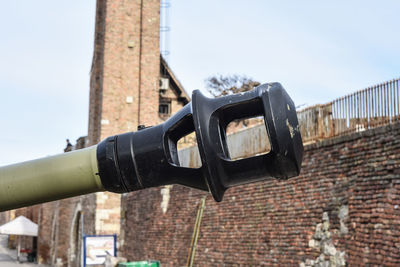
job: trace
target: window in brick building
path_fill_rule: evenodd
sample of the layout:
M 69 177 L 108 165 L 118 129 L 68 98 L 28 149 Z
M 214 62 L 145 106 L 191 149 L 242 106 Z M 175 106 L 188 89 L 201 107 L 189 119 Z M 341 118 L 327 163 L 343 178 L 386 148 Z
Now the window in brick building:
M 159 115 L 163 118 L 169 117 L 171 113 L 171 101 L 161 100 L 159 106 Z

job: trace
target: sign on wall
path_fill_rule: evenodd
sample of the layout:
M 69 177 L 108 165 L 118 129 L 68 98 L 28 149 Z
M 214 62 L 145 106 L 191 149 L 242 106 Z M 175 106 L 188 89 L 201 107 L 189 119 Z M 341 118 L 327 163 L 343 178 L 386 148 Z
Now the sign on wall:
M 86 235 L 83 237 L 84 251 L 84 266 L 97 265 L 105 263 L 106 257 L 108 255 L 116 256 L 116 235 Z

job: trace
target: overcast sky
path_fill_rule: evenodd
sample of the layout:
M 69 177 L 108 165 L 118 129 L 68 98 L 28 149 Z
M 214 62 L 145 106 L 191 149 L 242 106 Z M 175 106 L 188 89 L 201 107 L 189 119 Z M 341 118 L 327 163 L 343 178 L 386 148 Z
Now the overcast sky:
M 170 49 L 169 64 L 187 91 L 204 88 L 204 79 L 213 74 L 245 74 L 261 82 L 278 81 L 285 87 L 297 105 L 323 103 L 368 86 L 400 76 L 400 66 L 399 1 L 333 1 L 329 4 L 325 1 L 275 1 L 257 0 L 242 1 L 228 0 L 210 1 L 171 0 L 170 17 Z M 52 0 L 16 0 L 0 2 L 0 166 L 62 152 L 67 137 L 73 140 L 87 134 L 89 93 L 89 76 L 93 47 L 95 8 L 95 0 L 56 1 Z

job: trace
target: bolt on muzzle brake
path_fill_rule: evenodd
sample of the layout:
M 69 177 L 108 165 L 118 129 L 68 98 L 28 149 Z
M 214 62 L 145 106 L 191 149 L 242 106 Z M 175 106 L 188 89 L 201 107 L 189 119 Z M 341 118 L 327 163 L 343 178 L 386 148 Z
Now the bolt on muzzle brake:
M 108 191 L 121 193 L 170 184 L 178 184 L 206 191 L 210 191 L 216 201 L 221 201 L 226 190 L 234 186 L 267 179 L 272 177 L 283 179 L 299 175 L 302 161 L 303 147 L 294 103 L 279 83 L 262 84 L 251 91 L 212 99 L 206 97 L 198 90 L 193 92 L 192 101 L 185 106 L 177 113 L 162 124 L 137 131 L 113 136 L 107 138 L 98 144 L 97 151 L 98 170 L 103 187 Z M 249 118 L 263 115 L 271 149 L 269 153 L 232 161 L 230 157 L 226 139 L 226 129 L 229 123 L 235 120 Z M 179 139 L 194 131 L 202 164 L 201 168 L 190 168 L 181 166 L 178 156 L 177 143 Z
M 192 101 L 164 123 L 137 131 L 108 137 L 97 145 L 83 149 L 31 161 L 0 167 L 0 211 L 12 209 L 36 204 L 105 190 L 120 193 L 169 184 L 179 184 L 206 191 L 210 191 L 216 201 L 221 201 L 225 191 L 232 186 L 263 180 L 273 177 L 280 179 L 285 179 L 299 174 L 302 160 L 303 148 L 295 107 L 291 99 L 279 83 L 272 83 L 259 86 L 252 91 L 213 99 L 207 98 L 198 91 L 194 91 Z M 226 137 L 226 126 L 234 120 L 249 118 L 263 115 L 271 149 L 269 153 L 236 160 L 232 160 L 229 154 Z M 202 163 L 201 168 L 189 168 L 181 166 L 178 156 L 177 141 L 194 130 Z

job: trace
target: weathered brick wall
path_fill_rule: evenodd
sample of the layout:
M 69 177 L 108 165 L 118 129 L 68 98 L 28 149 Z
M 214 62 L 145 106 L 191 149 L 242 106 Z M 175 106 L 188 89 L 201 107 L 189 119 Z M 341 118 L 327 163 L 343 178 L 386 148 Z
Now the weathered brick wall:
M 285 181 L 273 180 L 229 189 L 221 203 L 215 203 L 211 196 L 207 196 L 195 258 L 195 266 L 286 266 L 313 265 L 317 261 L 344 261 L 350 266 L 400 266 L 400 164 L 400 124 L 397 124 L 324 141 L 306 146 L 301 176 Z M 165 191 L 159 188 L 130 193 L 123 197 L 123 213 L 124 243 L 122 249 L 123 255 L 131 260 L 154 259 L 161 260 L 163 266 L 185 266 L 197 211 L 203 193 L 179 186 L 173 186 L 170 190 L 166 213 L 162 211 L 161 204 L 166 197 Z
M 141 18 L 141 34 L 137 36 L 140 38 L 139 77 L 140 88 L 139 95 L 139 103 L 138 124 L 150 125 L 154 125 L 158 123 L 159 86 L 160 70 L 160 49 L 159 45 L 160 41 L 160 0 L 149 0 L 145 1 L 142 1 Z
M 62 200 L 41 204 L 40 209 L 40 217 L 38 242 L 38 259 L 39 263 L 51 264 L 62 263 L 65 267 L 69 262 L 71 266 L 75 266 L 76 258 L 75 251 L 71 251 L 71 244 L 78 242 L 73 239 L 73 228 L 76 218 L 75 213 L 79 210 L 81 210 L 81 197 L 75 197 Z
M 91 76 L 91 82 L 89 116 L 89 144 L 95 144 L 104 138 L 112 135 L 135 130 L 139 124 L 153 125 L 158 122 L 158 104 L 160 65 L 159 38 L 160 14 L 160 0 L 150 0 L 146 1 L 136 0 L 121 1 L 117 0 L 98 0 L 96 11 L 96 26 L 94 54 Z
M 58 239 L 57 245 L 55 249 L 55 256 L 56 262 L 61 262 L 65 265 L 70 262 L 72 254 L 70 252 L 70 245 L 73 240 L 71 240 L 71 232 L 73 229 L 73 221 L 75 210 L 80 200 L 79 196 L 74 198 L 70 198 L 58 201 L 60 202 L 58 212 L 59 213 L 58 218 L 57 224 L 58 230 L 57 228 Z
M 59 214 L 58 211 L 59 201 L 52 201 L 54 202 L 45 203 L 41 205 L 40 216 L 40 220 L 38 238 L 37 242 L 38 250 L 37 258 L 39 263 L 43 263 L 50 264 L 54 263 L 52 255 L 55 254 L 55 250 L 57 242 L 58 237 L 56 236 L 56 232 L 58 227 L 57 220 Z

